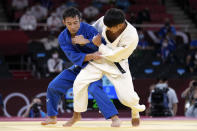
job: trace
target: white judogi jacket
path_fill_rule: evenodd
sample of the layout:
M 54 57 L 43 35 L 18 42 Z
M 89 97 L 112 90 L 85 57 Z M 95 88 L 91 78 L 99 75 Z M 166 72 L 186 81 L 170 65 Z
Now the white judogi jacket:
M 88 88 L 89 84 L 102 78 L 103 75 L 107 75 L 106 76 L 113 84 L 115 88 L 118 97 L 122 104 L 131 108 L 134 108 L 134 110 L 132 110 L 132 117 L 135 118 L 139 118 L 139 112 L 133 107 L 139 105 L 139 97 L 135 91 L 134 90 L 128 62 L 128 58 L 136 48 L 137 47 L 138 39 L 138 35 L 136 30 L 132 25 L 127 22 L 127 26 L 125 29 L 112 43 L 107 39 L 106 34 L 106 27 L 103 22 L 103 17 L 101 17 L 94 25 L 98 31 L 102 34 L 102 37 L 104 37 L 107 44 L 106 45 L 102 44 L 99 46 L 99 50 L 102 54 L 102 59 L 91 61 L 86 67 L 82 69 L 76 78 L 74 84 L 73 83 L 74 101 L 74 111 L 79 112 L 83 112 L 87 110 L 88 100 Z M 122 74 L 118 68 L 114 63 L 115 62 L 119 62 L 121 66 L 126 72 L 127 73 Z
M 99 52 L 101 52 L 102 53 L 103 59 L 100 59 L 95 61 L 89 62 L 98 68 L 104 71 L 113 75 L 114 75 L 114 77 L 121 75 L 121 73 L 114 63 L 115 62 L 119 62 L 121 66 L 126 72 L 130 72 L 129 69 L 128 58 L 136 48 L 138 43 L 138 35 L 136 30 L 131 24 L 126 21 L 127 22 L 127 26 L 123 32 L 119 35 L 117 39 L 116 39 L 111 43 L 108 39 L 106 35 L 106 26 L 104 25 L 103 18 L 105 17 L 101 17 L 100 19 L 96 21 L 93 25 L 99 32 L 105 40 L 107 44 L 106 45 L 102 44 L 99 47 Z

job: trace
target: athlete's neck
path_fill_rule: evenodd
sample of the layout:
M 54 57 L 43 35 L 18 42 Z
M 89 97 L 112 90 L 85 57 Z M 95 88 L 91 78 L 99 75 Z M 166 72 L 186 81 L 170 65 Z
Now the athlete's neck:
M 74 33 L 70 35 L 72 36 L 70 37 L 75 37 L 76 35 L 76 33 Z
M 122 26 L 117 32 L 113 33 L 109 31 L 106 31 L 106 35 L 109 41 L 112 42 L 116 40 L 120 34 L 124 31 L 127 26 L 127 25 L 126 21 L 123 25 L 122 23 Z

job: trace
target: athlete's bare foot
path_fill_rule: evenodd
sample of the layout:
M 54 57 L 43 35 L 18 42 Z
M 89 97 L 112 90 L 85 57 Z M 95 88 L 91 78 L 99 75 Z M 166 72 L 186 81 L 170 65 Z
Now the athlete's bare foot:
M 111 127 L 120 127 L 121 123 L 121 122 L 118 116 L 116 115 L 112 117 L 111 118 L 112 122 Z
M 71 127 L 75 122 L 76 124 L 76 122 L 81 120 L 81 114 L 78 112 L 74 112 L 74 113 L 71 119 L 64 124 L 62 125 L 65 127 Z
M 136 126 L 135 127 L 140 125 L 140 118 L 132 118 L 132 122 L 131 120 L 132 126 Z
M 132 111 L 132 118 L 131 122 L 132 126 L 136 126 L 135 127 L 140 125 L 140 116 L 139 112 L 132 109 L 131 113 Z
M 140 104 L 137 105 L 133 107 L 132 108 L 132 118 L 131 122 L 132 126 L 134 126 L 135 127 L 140 125 L 140 116 L 139 112 L 141 112 L 145 110 L 145 106 L 143 105 L 138 105 Z
M 56 116 L 52 116 L 48 117 L 45 121 L 41 122 L 41 125 L 56 124 L 57 123 Z

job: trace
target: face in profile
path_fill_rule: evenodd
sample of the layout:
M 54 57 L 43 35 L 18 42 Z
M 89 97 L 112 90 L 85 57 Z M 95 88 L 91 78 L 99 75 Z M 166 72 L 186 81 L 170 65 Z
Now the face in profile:
M 63 23 L 67 28 L 71 34 L 76 34 L 80 27 L 80 18 L 77 16 L 73 17 L 68 17 L 63 20 Z

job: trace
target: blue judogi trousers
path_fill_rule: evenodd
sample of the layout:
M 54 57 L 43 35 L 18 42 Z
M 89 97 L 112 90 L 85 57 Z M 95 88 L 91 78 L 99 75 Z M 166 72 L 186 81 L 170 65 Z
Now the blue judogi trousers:
M 62 95 L 66 94 L 66 93 L 68 89 L 73 87 L 73 83 L 81 68 L 79 67 L 73 67 L 69 69 L 66 69 L 53 79 L 49 84 L 47 91 L 47 115 L 50 116 L 57 116 L 58 112 L 57 107 Z M 102 79 L 91 84 L 90 85 L 88 89 L 88 91 L 93 97 L 96 101 L 99 108 L 99 109 L 105 118 L 108 119 L 112 117 L 113 116 L 118 114 L 118 112 L 114 105 L 110 100 L 107 95 L 102 89 Z

